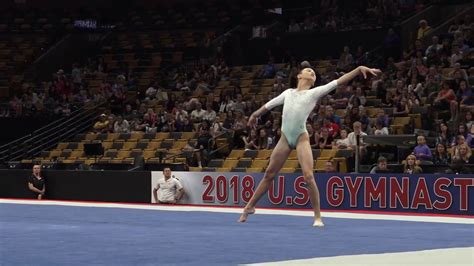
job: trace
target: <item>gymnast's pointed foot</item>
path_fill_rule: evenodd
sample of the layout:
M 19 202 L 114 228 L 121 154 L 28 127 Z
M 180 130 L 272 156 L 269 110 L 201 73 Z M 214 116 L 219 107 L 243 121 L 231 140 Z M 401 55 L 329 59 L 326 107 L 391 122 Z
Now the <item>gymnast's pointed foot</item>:
M 254 207 L 250 208 L 245 207 L 242 214 L 241 215 L 238 221 L 239 222 L 246 222 L 246 221 L 248 217 L 248 215 L 253 214 L 255 213 L 255 209 Z
M 316 218 L 313 224 L 314 227 L 323 227 L 324 225 L 324 223 L 323 223 L 321 218 Z

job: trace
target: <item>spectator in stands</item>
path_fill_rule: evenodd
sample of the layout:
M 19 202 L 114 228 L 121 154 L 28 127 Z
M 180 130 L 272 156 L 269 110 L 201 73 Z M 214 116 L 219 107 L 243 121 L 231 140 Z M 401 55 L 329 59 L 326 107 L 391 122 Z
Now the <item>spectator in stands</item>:
M 352 96 L 350 95 L 352 94 L 348 93 L 347 88 L 343 86 L 340 86 L 336 88 L 336 92 L 334 94 L 332 98 L 333 98 L 335 104 L 335 108 L 340 109 L 346 109 L 349 99 Z
M 336 168 L 336 164 L 334 160 L 332 159 L 330 159 L 325 162 L 325 170 L 324 168 L 325 173 L 333 173 L 337 172 Z
M 474 157 L 472 156 L 472 152 L 470 147 L 465 143 L 459 145 L 459 153 L 453 157 L 453 161 L 458 160 L 459 160 L 464 164 L 474 164 Z
M 466 125 L 462 123 L 458 125 L 458 130 L 456 134 L 456 136 L 463 136 L 463 140 L 462 143 L 470 143 L 472 140 L 469 135 L 468 133 L 469 133 L 466 129 Z M 457 145 L 459 144 L 458 141 L 460 140 L 454 138 L 452 142 L 453 145 Z
M 318 144 L 319 138 L 319 134 L 316 134 L 311 123 L 306 123 L 306 128 L 308 133 L 310 144 L 312 148 L 312 149 L 316 149 Z
M 301 30 L 301 29 L 298 23 L 297 24 L 295 19 L 292 19 L 289 26 L 288 31 L 289 32 L 297 32 Z
M 454 139 L 453 137 L 453 141 L 451 144 L 452 149 L 451 150 L 451 157 L 453 158 L 458 156 L 459 154 L 459 149 L 462 144 L 466 143 L 464 135 L 457 135 Z
M 323 121 L 323 128 L 325 128 L 328 130 L 329 136 L 333 139 L 337 137 L 339 135 L 340 129 L 339 125 L 332 120 L 332 118 L 326 116 Z
M 324 128 L 324 126 L 321 130 L 320 138 L 318 144 L 319 149 L 332 149 L 332 146 L 333 138 L 329 133 L 329 132 L 328 128 Z
M 389 135 L 389 133 L 388 128 L 384 126 L 383 122 L 377 119 L 374 132 L 374 135 Z
M 272 138 L 268 136 L 267 131 L 265 128 L 261 128 L 259 131 L 259 135 L 257 141 L 257 149 L 259 150 L 266 149 L 270 149 L 270 148 L 272 145 Z
M 225 112 L 233 111 L 232 110 L 234 102 L 232 100 L 230 95 L 225 95 L 222 99 L 222 100 L 220 104 L 219 111 L 220 113 Z
M 153 190 L 153 195 L 156 203 L 163 204 L 174 204 L 181 199 L 185 192 L 183 187 L 180 181 L 174 177 L 171 176 L 171 169 L 168 167 L 164 167 L 163 172 L 164 178 L 160 178 L 156 186 Z
M 344 128 L 340 130 L 340 139 L 337 139 L 334 143 L 334 147 L 338 149 L 345 149 L 349 147 L 348 130 L 349 129 Z
M 447 151 L 446 146 L 442 143 L 438 143 L 437 145 L 436 143 L 436 147 L 433 158 L 433 163 L 436 165 L 448 165 L 451 161 L 451 157 L 449 153 Z
M 258 148 L 258 144 L 257 146 L 258 140 L 257 130 L 255 129 L 251 129 L 249 135 L 247 136 L 243 136 L 242 138 L 244 142 L 245 146 L 245 150 L 257 150 Z
M 28 189 L 33 192 L 35 198 L 39 200 L 43 199 L 45 194 L 45 181 L 43 177 L 41 175 L 41 166 L 39 165 L 34 165 L 32 171 L 32 175 L 29 176 L 27 181 L 28 185 Z
M 427 21 L 423 19 L 419 21 L 419 27 L 417 33 L 417 39 L 421 39 L 425 37 L 431 30 L 431 27 L 429 26 Z
M 410 113 L 407 99 L 403 97 L 404 98 L 398 99 L 400 100 L 395 100 L 395 106 L 393 112 L 393 116 L 397 116 L 401 117 L 408 116 L 409 112 Z
M 457 96 L 459 104 L 461 111 L 470 111 L 470 112 L 474 111 L 474 94 L 471 87 L 469 87 L 467 81 L 465 80 L 461 80 L 459 84 L 459 90 Z M 457 105 L 458 107 L 457 102 L 453 102 L 454 108 L 454 110 L 458 110 Z
M 115 115 L 114 114 L 110 114 L 107 118 L 108 122 L 107 129 L 107 133 L 113 133 L 114 131 L 114 127 L 116 119 Z
M 430 149 L 426 143 L 426 140 L 424 136 L 421 135 L 417 137 L 417 143 L 418 145 L 414 148 L 413 153 L 416 157 L 417 160 L 424 161 L 432 161 L 432 154 Z
M 109 124 L 109 120 L 107 120 L 107 116 L 106 114 L 102 114 L 99 116 L 99 120 L 95 123 L 93 127 L 95 132 L 100 133 L 106 133 L 108 129 Z
M 452 137 L 449 131 L 449 129 L 446 123 L 440 123 L 439 126 L 439 128 L 436 139 L 436 144 L 442 144 L 447 147 L 447 146 L 451 146 L 451 143 Z
M 196 109 L 191 112 L 191 122 L 194 123 L 200 123 L 203 119 L 206 113 L 206 111 L 202 109 L 202 106 L 200 102 L 199 101 L 196 105 Z
M 337 125 L 341 125 L 341 118 L 337 115 L 335 114 L 333 106 L 329 105 L 327 106 L 326 107 L 326 117 L 331 118 Z
M 408 174 L 416 174 L 421 173 L 423 172 L 422 168 L 417 165 L 417 164 L 416 156 L 412 154 L 409 155 L 408 155 L 406 159 L 403 163 L 404 167 L 403 173 Z
M 213 123 L 215 120 L 217 115 L 215 111 L 212 109 L 212 105 L 211 103 L 207 103 L 206 106 L 206 112 L 203 118 L 205 120 L 210 121 L 208 122 Z
M 123 112 L 123 118 L 128 121 L 133 121 L 137 116 L 137 114 L 136 110 L 133 110 L 131 104 L 126 104 L 125 106 L 125 110 Z
M 142 120 L 142 125 L 144 125 L 145 132 L 150 133 L 157 132 L 157 123 L 156 119 L 153 119 L 151 118 L 149 113 L 145 113 Z M 142 127 L 144 126 L 139 126 Z
M 359 137 L 359 151 L 361 158 L 366 154 L 366 146 L 361 137 L 362 136 L 364 136 L 368 135 L 364 132 L 362 132 L 362 124 L 357 121 L 353 123 L 353 132 L 349 133 L 347 139 L 348 137 L 348 148 L 355 150 L 357 145 L 357 137 Z
M 380 156 L 377 161 L 377 166 L 373 167 L 370 172 L 370 174 L 382 173 L 386 173 L 389 171 L 387 166 L 387 160 L 385 157 L 381 156 Z
M 182 132 L 190 132 L 194 131 L 194 127 L 190 120 L 186 117 L 182 120 L 182 122 L 181 123 L 176 125 L 177 126 L 176 130 Z
M 383 127 L 388 127 L 389 125 L 389 118 L 386 114 L 384 109 L 379 109 L 377 113 L 376 122 L 376 123 L 379 122 L 382 126 Z
M 432 42 L 430 46 L 426 49 L 425 54 L 427 57 L 436 56 L 441 49 L 442 49 L 442 45 L 439 42 L 439 37 L 435 35 L 435 36 L 432 37 Z
M 198 165 L 198 167 L 203 167 L 209 160 L 209 153 L 213 145 L 212 137 L 211 136 L 208 129 L 201 126 L 199 128 L 197 141 L 194 152 L 194 155 Z
M 232 111 L 228 111 L 223 122 L 223 128 L 228 129 L 232 129 L 232 127 L 234 123 L 235 119 L 234 117 L 234 113 Z
M 458 63 L 461 59 L 462 61 L 463 55 L 462 51 L 460 48 L 458 43 L 455 43 L 453 42 L 451 54 L 450 60 L 449 62 L 451 67 L 454 67 L 456 63 Z
M 261 71 L 258 75 L 259 78 L 264 79 L 269 79 L 274 77 L 276 73 L 276 69 L 274 65 L 273 60 L 274 59 L 270 58 L 267 64 L 263 66 L 262 70 Z
M 130 133 L 130 126 L 128 121 L 124 119 L 123 118 L 121 115 L 118 115 L 116 120 L 114 124 L 114 133 Z
M 242 94 L 237 94 L 236 96 L 236 100 L 237 101 L 233 102 L 232 107 L 231 107 L 234 112 L 237 111 L 241 111 L 239 112 L 245 113 L 246 108 L 246 104 L 243 100 Z
M 474 148 L 474 123 L 472 123 L 469 130 L 468 135 L 468 137 L 466 138 L 470 139 L 470 142 L 465 142 L 472 148 Z
M 337 63 L 336 69 L 339 71 L 343 71 L 346 72 L 352 69 L 354 60 L 352 55 L 348 46 L 345 46 L 341 55 Z
M 220 135 L 225 132 L 225 130 L 222 125 L 222 122 L 220 122 L 220 118 L 218 115 L 211 125 L 210 128 L 210 133 L 213 138 L 214 138 Z
M 244 117 L 242 112 L 240 111 L 236 111 L 235 114 L 235 118 L 234 122 L 232 126 L 232 129 L 237 132 L 238 131 L 242 131 L 246 129 L 247 121 L 245 117 Z
M 178 124 L 182 124 L 184 120 L 188 118 L 188 112 L 183 109 L 183 107 L 182 103 L 177 103 L 176 107 L 173 111 L 175 117 L 174 117 L 177 123 Z
M 456 101 L 456 97 L 453 90 L 452 90 L 446 82 L 442 82 L 440 91 L 439 92 L 433 103 L 435 110 L 449 110 L 453 111 L 453 109 L 455 109 L 457 105 Z M 451 116 L 451 120 L 455 119 L 453 118 L 455 117 Z

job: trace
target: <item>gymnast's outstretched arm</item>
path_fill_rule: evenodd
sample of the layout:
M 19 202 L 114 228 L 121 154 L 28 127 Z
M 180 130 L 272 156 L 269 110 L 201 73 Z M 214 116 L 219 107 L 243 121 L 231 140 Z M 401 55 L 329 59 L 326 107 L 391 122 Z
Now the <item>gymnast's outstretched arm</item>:
M 382 72 L 378 69 L 373 69 L 363 66 L 359 66 L 350 72 L 345 74 L 338 79 L 331 82 L 325 85 L 321 86 L 311 89 L 311 94 L 314 100 L 318 101 L 322 97 L 328 94 L 338 86 L 346 84 L 361 74 L 365 77 L 366 79 L 368 75 L 372 75 L 376 76 Z
M 380 69 L 370 68 L 363 66 L 359 66 L 350 72 L 345 74 L 338 79 L 337 78 L 337 83 L 338 85 L 342 85 L 346 84 L 361 74 L 363 75 L 364 79 L 366 79 L 368 75 L 378 76 L 381 72 L 381 70 Z
M 282 105 L 283 105 L 285 98 L 285 96 L 288 90 L 286 90 L 283 92 L 278 96 L 271 100 L 254 112 L 253 112 L 249 118 L 248 123 L 247 125 L 252 128 L 256 127 L 257 122 L 257 118 L 261 116 L 270 110 L 277 106 Z

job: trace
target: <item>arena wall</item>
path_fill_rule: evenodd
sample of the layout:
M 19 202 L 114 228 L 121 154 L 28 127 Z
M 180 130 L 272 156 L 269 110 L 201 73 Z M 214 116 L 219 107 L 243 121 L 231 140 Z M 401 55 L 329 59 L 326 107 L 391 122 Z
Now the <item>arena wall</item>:
M 317 181 L 321 196 L 321 206 L 323 210 L 367 211 L 414 214 L 474 216 L 474 177 L 470 175 L 414 175 L 388 174 L 380 175 L 358 174 L 317 174 Z M 162 172 L 90 171 L 43 171 L 46 181 L 46 198 L 56 200 L 99 201 L 110 202 L 153 203 L 152 190 L 158 179 L 162 177 Z M 182 183 L 186 192 L 179 204 L 223 206 L 243 206 L 247 203 L 264 174 L 201 172 L 172 172 Z M 305 209 L 310 208 L 308 191 L 302 174 L 282 174 L 276 177 L 268 193 L 264 195 L 259 203 L 259 207 Z M 0 170 L 0 198 L 33 198 L 33 194 L 28 191 L 26 180 L 31 171 L 27 170 Z

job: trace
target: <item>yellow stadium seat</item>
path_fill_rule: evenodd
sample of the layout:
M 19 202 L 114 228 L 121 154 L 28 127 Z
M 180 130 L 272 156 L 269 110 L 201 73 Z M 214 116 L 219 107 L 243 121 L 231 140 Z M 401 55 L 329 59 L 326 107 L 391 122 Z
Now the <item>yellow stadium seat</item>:
M 169 137 L 169 133 L 167 132 L 160 132 L 156 134 L 155 139 L 162 140 L 167 139 Z
M 300 165 L 299 164 L 298 160 L 293 160 L 287 159 L 289 160 L 286 160 L 283 166 L 283 168 L 296 168 Z
M 263 172 L 263 168 L 259 167 L 249 167 L 251 168 L 246 168 L 246 172 L 249 173 L 259 173 Z
M 125 142 L 122 149 L 125 149 L 130 150 L 135 148 L 137 144 L 137 142 L 133 141 L 128 141 L 126 142 Z
M 245 151 L 243 150 L 232 150 L 228 157 L 226 158 L 238 159 L 242 157 Z
M 108 132 L 107 137 L 106 139 L 110 141 L 117 140 L 119 138 L 120 134 L 118 133 L 109 133 Z
M 220 172 L 224 173 L 231 172 L 231 169 L 233 168 L 222 167 L 221 168 L 217 168 L 216 171 L 216 172 Z
M 280 173 L 294 173 L 296 169 L 296 168 L 281 168 Z
M 288 158 L 290 160 L 295 160 L 299 159 L 297 157 L 297 152 L 296 150 L 292 150 Z
M 259 150 L 257 154 L 256 159 L 269 159 L 271 155 L 272 151 L 273 150 Z
M 116 158 L 121 159 L 122 159 L 126 158 L 130 156 L 131 151 L 127 150 L 121 150 L 117 153 Z
M 62 142 L 58 144 L 57 149 L 62 150 L 67 148 L 69 144 L 70 143 L 64 143 Z
M 321 153 L 318 159 L 328 159 L 336 156 L 337 150 L 338 149 L 323 149 L 322 148 Z
M 265 160 L 260 159 L 257 159 L 253 160 L 253 161 L 251 165 L 252 168 L 265 168 L 267 166 L 268 162 L 268 160 L 264 159 Z
M 317 159 L 315 162 L 314 168 L 319 172 L 321 172 L 325 170 L 325 165 L 327 161 L 326 159 Z
M 227 158 L 224 162 L 222 167 L 227 168 L 232 168 L 236 167 L 237 163 L 238 165 L 238 160 L 236 159 L 231 159 Z

